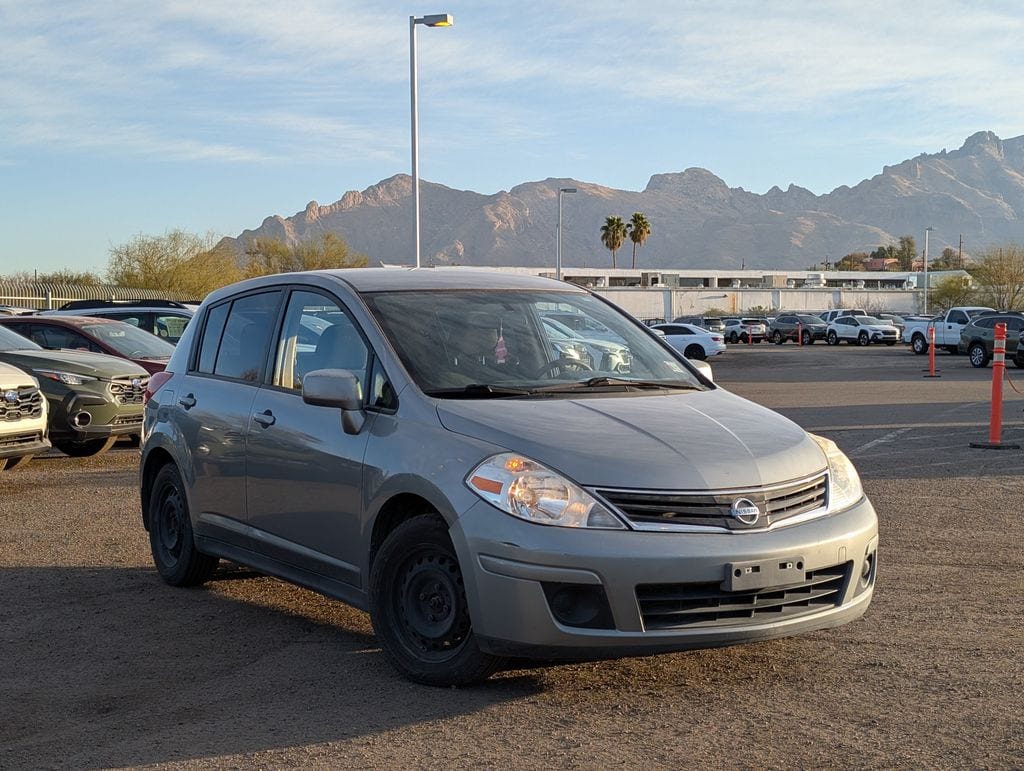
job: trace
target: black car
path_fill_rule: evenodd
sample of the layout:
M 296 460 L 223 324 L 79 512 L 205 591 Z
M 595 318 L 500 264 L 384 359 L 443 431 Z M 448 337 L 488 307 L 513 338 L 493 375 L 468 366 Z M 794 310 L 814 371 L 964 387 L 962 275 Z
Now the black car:
M 797 342 L 799 333 L 799 341 L 803 344 L 812 344 L 817 340 L 825 340 L 827 325 L 819 317 L 802 314 L 785 314 L 776 317 L 769 327 L 768 334 L 768 339 L 780 345 L 789 340 Z

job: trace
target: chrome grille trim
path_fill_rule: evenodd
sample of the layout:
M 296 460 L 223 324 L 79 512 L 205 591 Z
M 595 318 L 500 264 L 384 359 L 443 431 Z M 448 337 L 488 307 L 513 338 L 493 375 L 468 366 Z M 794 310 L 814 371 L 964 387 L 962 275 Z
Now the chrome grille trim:
M 39 418 L 43 411 L 43 395 L 36 386 L 29 385 L 10 389 L 18 392 L 19 400 L 16 405 L 7 403 L 2 397 L 2 390 L 0 390 L 0 421 L 11 422 L 27 419 Z
M 114 398 L 119 404 L 126 405 L 142 405 L 144 392 L 149 380 L 149 375 L 145 376 L 130 376 L 113 378 L 110 383 L 110 391 Z M 132 380 L 139 380 L 139 385 L 137 388 L 132 385 Z
M 641 490 L 600 488 L 590 488 L 591 492 L 623 516 L 634 530 L 664 532 L 761 532 L 802 522 L 822 516 L 827 512 L 828 496 L 828 473 L 823 471 L 807 477 L 762 487 L 693 491 Z M 761 516 L 754 525 L 745 525 L 729 514 L 732 502 L 741 497 L 752 500 L 761 511 Z

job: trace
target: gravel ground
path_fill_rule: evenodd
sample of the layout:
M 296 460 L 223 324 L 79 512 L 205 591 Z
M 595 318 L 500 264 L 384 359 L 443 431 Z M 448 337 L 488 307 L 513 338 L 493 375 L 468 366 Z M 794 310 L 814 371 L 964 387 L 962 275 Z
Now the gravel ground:
M 511 669 L 479 687 L 441 690 L 414 685 L 395 675 L 378 650 L 366 615 L 302 589 L 236 569 L 201 589 L 179 590 L 162 585 L 152 568 L 136 502 L 136 450 L 120 446 L 104 457 L 75 460 L 56 453 L 0 477 L 0 768 L 165 766 L 184 767 L 648 767 L 1024 767 L 1022 628 L 1024 618 L 1024 562 L 1020 549 L 1024 494 L 1020 452 L 970 451 L 967 441 L 985 438 L 990 371 L 972 371 L 963 358 L 943 357 L 943 380 L 920 380 L 921 359 L 897 349 L 758 346 L 733 349 L 714 364 L 719 382 L 837 440 L 856 460 L 881 520 L 880 579 L 874 602 L 864 619 L 841 628 L 752 645 L 617 661 Z M 1005 439 L 1024 438 L 1020 396 L 1008 395 Z

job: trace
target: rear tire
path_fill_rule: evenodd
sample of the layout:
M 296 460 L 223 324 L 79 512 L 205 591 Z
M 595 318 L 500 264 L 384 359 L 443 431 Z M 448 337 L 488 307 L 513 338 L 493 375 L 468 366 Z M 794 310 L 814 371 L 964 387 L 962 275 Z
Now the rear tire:
M 81 441 L 57 440 L 53 441 L 53 446 L 67 455 L 73 457 L 88 457 L 105 453 L 113 446 L 117 439 L 117 436 L 111 436 Z
M 777 345 L 782 345 L 784 342 L 784 338 L 781 331 L 777 330 L 773 333 L 772 338 L 773 342 Z
M 702 361 L 706 359 L 706 354 L 703 348 L 698 344 L 691 344 L 684 350 L 684 357 L 690 359 L 694 359 Z
M 148 524 L 151 550 L 155 566 L 162 579 L 170 585 L 181 587 L 197 586 L 207 581 L 214 574 L 219 558 L 201 553 L 196 548 L 184 483 L 176 466 L 169 463 L 161 467 L 155 478 L 150 495 L 145 520 Z
M 731 332 L 729 338 L 729 342 L 734 344 L 738 342 L 739 339 L 737 334 L 735 331 Z
M 976 368 L 984 368 L 988 366 L 990 358 L 986 349 L 982 343 L 976 342 L 971 344 L 968 350 L 968 354 L 971 365 Z
M 417 516 L 399 525 L 385 540 L 375 558 L 370 573 L 370 613 L 373 626 L 386 657 L 406 677 L 416 682 L 436 686 L 458 686 L 481 682 L 505 664 L 505 659 L 482 652 L 473 633 L 461 570 L 444 521 L 438 514 Z

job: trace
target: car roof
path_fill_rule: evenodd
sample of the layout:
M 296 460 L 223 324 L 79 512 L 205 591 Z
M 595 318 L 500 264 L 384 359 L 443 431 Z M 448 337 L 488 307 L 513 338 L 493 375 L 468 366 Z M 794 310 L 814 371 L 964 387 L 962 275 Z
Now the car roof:
M 366 268 L 323 271 L 349 284 L 358 292 L 461 289 L 535 289 L 585 292 L 574 285 L 537 276 L 522 274 L 510 274 L 482 269 L 442 268 Z
M 117 325 L 127 323 L 116 319 L 110 319 L 100 316 L 80 316 L 62 314 L 58 315 L 41 315 L 13 317 L 0 317 L 0 322 L 10 320 L 17 323 L 41 323 L 53 325 L 79 328 L 88 325 L 113 324 Z

